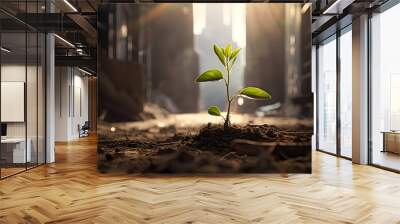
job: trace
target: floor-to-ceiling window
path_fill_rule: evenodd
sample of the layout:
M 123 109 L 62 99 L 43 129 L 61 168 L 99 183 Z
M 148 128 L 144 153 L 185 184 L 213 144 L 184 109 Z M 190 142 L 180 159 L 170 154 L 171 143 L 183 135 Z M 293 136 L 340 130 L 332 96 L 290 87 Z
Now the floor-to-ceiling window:
M 317 149 L 326 152 L 347 158 L 352 158 L 352 26 L 349 24 L 328 38 L 318 44 L 316 57 L 317 77 Z
M 317 51 L 317 63 L 318 71 L 317 86 L 318 90 L 317 105 L 318 116 L 317 129 L 317 149 L 332 153 L 336 153 L 337 128 L 336 121 L 336 103 L 337 89 L 336 85 L 337 75 L 337 65 L 336 67 L 337 55 L 336 36 L 333 36 L 320 44 L 319 45 Z
M 339 39 L 340 47 L 339 53 L 340 71 L 340 89 L 340 100 L 339 98 L 340 106 L 340 117 L 339 115 L 340 125 L 339 127 L 340 131 L 340 155 L 345 157 L 352 158 L 352 34 L 351 25 L 346 28 L 342 30 L 341 35 Z
M 0 106 L 1 139 L 0 150 L 0 178 L 4 178 L 37 166 L 41 164 L 45 163 L 45 56 L 45 35 L 35 28 L 23 22 L 25 12 L 32 13 L 38 13 L 43 11 L 44 1 L 8 1 L 0 3 L 0 45 L 1 49 L 0 66 L 0 91 L 1 89 Z
M 397 170 L 400 170 L 400 102 L 399 98 L 400 92 L 400 61 L 399 57 L 400 47 L 400 31 L 397 26 L 400 20 L 400 3 L 383 12 L 374 14 L 371 20 L 371 50 L 370 105 L 370 136 L 372 143 L 370 156 L 373 164 Z

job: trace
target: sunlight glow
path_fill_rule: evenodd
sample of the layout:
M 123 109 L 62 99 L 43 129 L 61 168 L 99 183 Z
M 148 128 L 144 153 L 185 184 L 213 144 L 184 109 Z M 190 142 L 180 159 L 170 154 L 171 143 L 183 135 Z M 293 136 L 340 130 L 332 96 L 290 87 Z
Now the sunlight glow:
M 222 14 L 223 24 L 226 26 L 231 26 L 232 32 L 232 40 L 237 43 L 239 47 L 244 48 L 246 45 L 246 4 L 223 4 L 222 10 Z M 206 25 L 207 3 L 193 3 L 193 33 L 196 35 L 201 35 Z
M 239 106 L 242 106 L 244 104 L 244 100 L 243 97 L 238 97 L 237 102 Z
M 200 35 L 205 27 L 206 21 L 206 4 L 202 3 L 193 3 L 193 33 L 196 35 Z
M 223 24 L 226 26 L 230 26 L 231 24 L 232 13 L 232 9 L 231 4 L 227 3 L 229 4 L 223 4 L 222 8 L 223 20 Z
M 128 33 L 128 29 L 126 24 L 123 24 L 120 29 L 122 37 L 125 38 L 127 37 Z
M 233 41 L 237 43 L 239 47 L 244 48 L 246 45 L 246 8 L 245 4 L 234 4 L 232 7 L 232 14 L 235 16 L 232 16 L 232 37 Z

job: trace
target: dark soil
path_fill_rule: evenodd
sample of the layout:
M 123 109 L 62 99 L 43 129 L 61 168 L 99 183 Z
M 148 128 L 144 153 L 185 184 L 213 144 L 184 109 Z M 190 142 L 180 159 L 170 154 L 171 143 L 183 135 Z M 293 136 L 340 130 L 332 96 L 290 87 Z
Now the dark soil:
M 311 173 L 311 133 L 302 131 L 305 128 L 299 127 L 293 130 L 283 130 L 277 127 L 268 125 L 258 125 L 234 126 L 226 130 L 221 126 L 209 125 L 199 130 L 198 134 L 179 133 L 173 126 L 151 131 L 130 131 L 126 133 L 119 133 L 114 136 L 99 136 L 98 153 L 99 153 L 98 168 L 101 172 L 119 171 L 123 170 L 129 173 L 255 173 Z
M 294 131 L 290 132 L 282 130 L 275 126 L 265 125 L 249 125 L 242 127 L 234 126 L 226 130 L 224 130 L 222 126 L 212 126 L 210 125 L 206 127 L 201 129 L 198 135 L 193 137 L 193 144 L 198 147 L 208 149 L 212 148 L 218 150 L 230 150 L 230 148 L 232 141 L 238 139 L 242 139 L 265 142 L 297 143 L 310 143 L 311 139 L 310 133 L 302 133 Z

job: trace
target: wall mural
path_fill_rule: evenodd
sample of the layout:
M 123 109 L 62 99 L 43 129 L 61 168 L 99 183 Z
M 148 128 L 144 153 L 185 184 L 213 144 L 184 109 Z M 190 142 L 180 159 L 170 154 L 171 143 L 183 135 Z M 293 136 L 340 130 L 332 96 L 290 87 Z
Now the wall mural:
M 98 23 L 99 34 L 98 77 L 99 85 L 98 162 L 98 172 L 159 173 L 203 174 L 208 173 L 311 173 L 311 140 L 313 129 L 313 99 L 311 88 L 311 15 L 309 4 L 235 3 L 190 3 L 180 4 L 174 3 L 122 4 L 104 4 L 99 8 Z

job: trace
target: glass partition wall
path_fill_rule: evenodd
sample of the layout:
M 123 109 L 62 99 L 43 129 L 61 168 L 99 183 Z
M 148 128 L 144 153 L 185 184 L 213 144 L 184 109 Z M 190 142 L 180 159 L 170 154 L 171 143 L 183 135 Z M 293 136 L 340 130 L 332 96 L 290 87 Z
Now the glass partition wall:
M 340 126 L 340 155 L 348 158 L 352 158 L 352 37 L 351 26 L 349 26 L 343 30 L 340 39 L 339 59 L 340 77 L 339 97 L 340 105 L 339 109 L 340 113 L 339 116 Z
M 351 144 L 352 140 L 352 84 L 352 39 L 351 24 L 332 36 L 319 43 L 317 47 L 317 113 L 317 148 L 318 150 L 350 159 L 352 156 L 352 148 Z
M 400 92 L 400 65 L 399 61 L 400 43 L 400 32 L 397 27 L 400 20 L 400 4 L 398 4 L 380 13 L 374 14 L 371 19 L 371 61 L 370 94 L 370 138 L 371 142 L 370 155 L 370 163 L 382 167 L 398 171 L 400 171 L 400 102 L 399 98 Z
M 1 95 L 0 99 L 1 103 L 0 108 L 1 133 L 0 156 L 0 178 L 2 179 L 15 174 L 45 163 L 45 55 L 45 35 L 36 30 L 28 25 L 18 21 L 12 15 L 0 11 L 0 45 L 1 49 L 0 66 Z M 26 12 L 34 12 L 39 9 L 39 1 L 27 4 L 24 2 L 19 2 L 18 6 Z
M 336 101 L 337 89 L 336 84 L 337 78 L 336 53 L 337 49 L 336 42 L 336 36 L 333 36 L 320 44 L 317 51 L 318 57 L 317 61 L 318 65 L 318 149 L 335 154 L 336 152 L 337 127 L 336 122 Z

